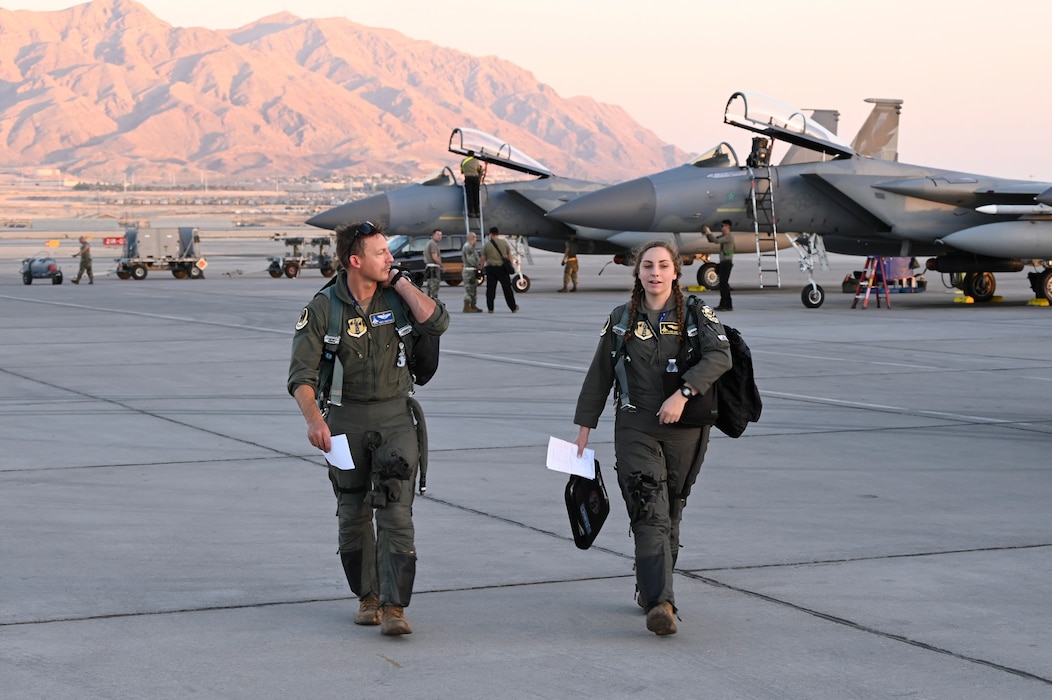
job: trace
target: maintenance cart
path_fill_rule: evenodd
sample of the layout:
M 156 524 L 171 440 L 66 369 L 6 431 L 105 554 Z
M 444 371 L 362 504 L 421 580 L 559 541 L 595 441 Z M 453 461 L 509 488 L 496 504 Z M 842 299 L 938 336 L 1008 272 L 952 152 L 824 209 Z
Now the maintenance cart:
M 283 240 L 286 246 L 293 248 L 291 254 L 281 257 L 270 257 L 268 272 L 272 278 L 280 278 L 283 274 L 289 278 L 297 277 L 301 269 L 319 269 L 322 275 L 330 278 L 336 272 L 336 263 L 334 257 L 327 250 L 331 245 L 331 236 L 321 236 L 310 239 L 306 244 L 317 248 L 317 252 L 312 251 L 304 253 L 301 248 L 305 243 L 305 238 L 275 235 L 274 240 Z

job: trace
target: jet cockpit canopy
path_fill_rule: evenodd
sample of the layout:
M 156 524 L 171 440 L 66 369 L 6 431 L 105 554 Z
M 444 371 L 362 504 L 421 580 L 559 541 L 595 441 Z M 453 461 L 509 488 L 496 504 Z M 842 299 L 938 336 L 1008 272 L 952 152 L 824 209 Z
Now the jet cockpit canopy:
M 453 130 L 450 137 L 448 151 L 465 156 L 473 155 L 483 162 L 495 164 L 509 169 L 541 177 L 549 177 L 554 174 L 546 167 L 521 151 L 515 150 L 509 145 L 493 135 L 475 129 L 460 127 Z
M 841 157 L 855 156 L 855 150 L 834 134 L 808 117 L 801 110 L 796 110 L 777 100 L 757 93 L 737 92 L 728 99 L 723 122 L 812 150 Z
M 700 168 L 734 168 L 739 166 L 739 162 L 736 154 L 733 148 L 727 142 L 722 142 L 705 152 L 699 155 L 689 162 L 690 165 Z

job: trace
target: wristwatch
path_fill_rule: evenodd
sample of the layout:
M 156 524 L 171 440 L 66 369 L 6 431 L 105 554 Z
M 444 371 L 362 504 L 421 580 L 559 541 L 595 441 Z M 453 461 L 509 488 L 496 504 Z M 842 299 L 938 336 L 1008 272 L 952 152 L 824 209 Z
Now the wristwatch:
M 394 277 L 390 280 L 389 286 L 393 288 L 400 279 L 408 277 L 403 270 L 399 269 Z
M 691 388 L 686 385 L 680 386 L 680 392 L 684 397 L 689 398 L 693 398 L 694 394 Z

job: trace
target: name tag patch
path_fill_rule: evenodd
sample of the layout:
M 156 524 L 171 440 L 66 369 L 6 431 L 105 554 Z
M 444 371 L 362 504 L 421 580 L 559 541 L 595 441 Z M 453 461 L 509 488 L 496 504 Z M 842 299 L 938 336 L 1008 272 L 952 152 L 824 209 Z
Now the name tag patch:
M 388 310 L 388 311 L 374 313 L 370 315 L 370 324 L 375 327 L 394 323 L 394 315 L 392 311 Z
M 679 324 L 676 322 L 660 322 L 660 335 L 679 335 L 680 333 Z

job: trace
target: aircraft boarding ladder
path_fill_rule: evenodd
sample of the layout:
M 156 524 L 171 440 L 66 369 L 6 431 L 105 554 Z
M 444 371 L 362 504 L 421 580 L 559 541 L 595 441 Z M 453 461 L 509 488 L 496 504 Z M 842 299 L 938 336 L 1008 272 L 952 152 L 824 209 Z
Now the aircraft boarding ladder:
M 530 285 L 529 279 L 522 271 L 522 262 L 525 258 L 532 266 L 533 260 L 527 237 L 520 235 L 508 235 L 502 232 L 504 237 L 509 243 L 516 259 L 516 271 L 512 279 L 516 291 L 523 292 L 527 291 Z M 468 217 L 467 186 L 461 185 L 462 190 L 465 231 L 465 236 L 472 231 L 477 233 L 480 245 L 485 245 L 488 234 L 485 228 L 483 207 L 481 202 L 483 189 L 480 193 L 479 217 Z
M 774 273 L 776 286 L 781 287 L 779 252 L 777 241 L 777 222 L 770 165 L 765 164 L 749 168 L 750 184 L 750 202 L 755 234 L 760 288 L 764 287 L 764 272 Z M 768 244 L 771 249 L 765 250 Z
M 478 235 L 480 242 L 485 239 L 483 214 L 481 203 L 481 190 L 480 193 L 480 206 L 479 217 L 469 217 L 467 185 L 461 184 L 462 194 L 465 230 L 465 234 L 475 231 Z

